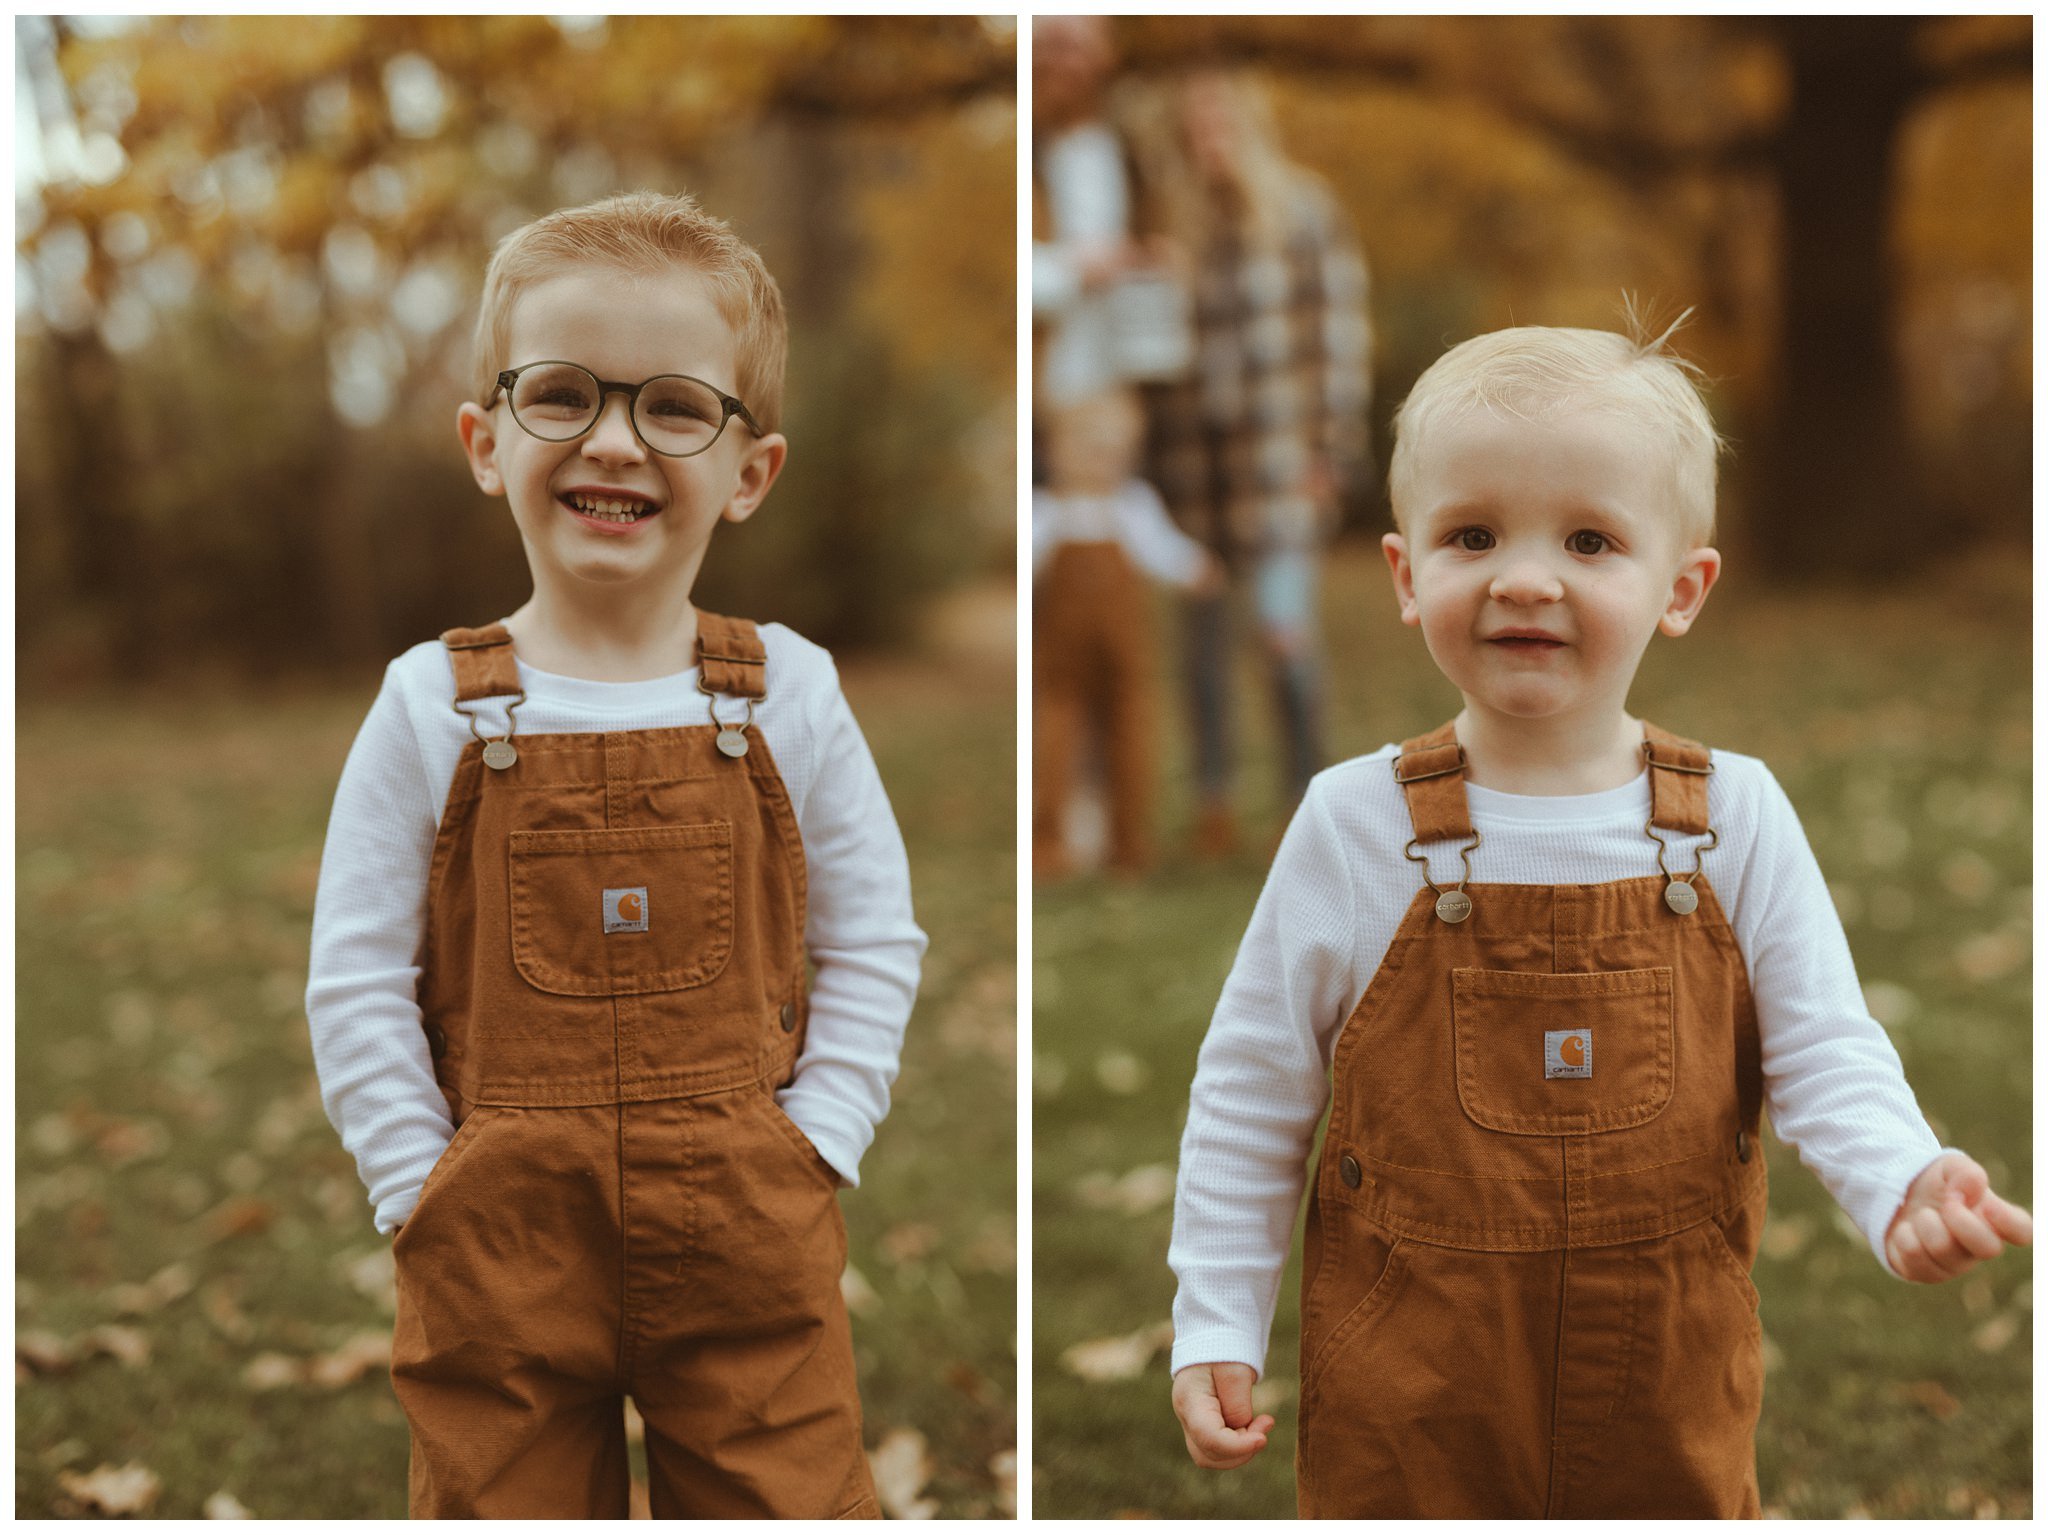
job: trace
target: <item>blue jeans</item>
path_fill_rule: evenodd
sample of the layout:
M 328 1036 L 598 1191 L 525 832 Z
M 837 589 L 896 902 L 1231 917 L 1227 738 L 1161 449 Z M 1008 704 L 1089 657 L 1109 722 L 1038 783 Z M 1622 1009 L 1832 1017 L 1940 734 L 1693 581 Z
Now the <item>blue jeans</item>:
M 1262 555 L 1252 563 L 1247 581 L 1254 619 L 1285 744 L 1290 802 L 1298 802 L 1322 761 L 1320 722 L 1321 652 L 1317 621 L 1317 552 L 1289 549 Z M 1204 801 L 1228 800 L 1234 769 L 1231 695 L 1234 658 L 1231 598 L 1227 593 L 1187 600 L 1184 644 L 1198 788 Z

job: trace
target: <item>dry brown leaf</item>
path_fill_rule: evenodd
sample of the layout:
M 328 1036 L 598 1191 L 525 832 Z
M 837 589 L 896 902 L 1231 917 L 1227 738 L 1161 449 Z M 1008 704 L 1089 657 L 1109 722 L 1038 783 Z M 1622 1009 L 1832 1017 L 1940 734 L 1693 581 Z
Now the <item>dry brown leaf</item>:
M 34 1374 L 43 1375 L 59 1373 L 70 1368 L 75 1361 L 72 1345 L 65 1339 L 46 1331 L 30 1331 L 17 1334 L 16 1342 L 17 1362 Z
M 248 1389 L 261 1392 L 301 1384 L 307 1375 L 304 1363 L 274 1352 L 264 1352 L 251 1359 L 242 1371 L 241 1380 Z
M 161 1490 L 161 1482 L 155 1473 L 139 1463 L 130 1463 L 119 1467 L 102 1465 L 87 1473 L 61 1472 L 59 1478 L 61 1489 L 87 1512 L 98 1512 L 113 1516 L 142 1514 L 152 1507 Z
M 1940 1383 L 1928 1380 L 1909 1383 L 1900 1389 L 1902 1395 L 1922 1408 L 1939 1421 L 1946 1422 L 1959 1415 L 1963 1405 Z
M 116 1324 L 104 1324 L 93 1328 L 81 1335 L 78 1341 L 81 1357 L 88 1353 L 103 1353 L 115 1358 L 123 1365 L 132 1368 L 148 1364 L 151 1351 L 150 1339 L 140 1329 Z
M 1988 1354 L 2000 1353 L 2014 1340 L 2021 1328 L 2021 1319 L 2016 1312 L 2006 1312 L 1994 1317 L 1973 1334 L 1973 1342 L 1977 1349 Z
M 899 1519 L 928 1519 L 936 1516 L 938 1504 L 921 1496 L 933 1472 L 926 1438 L 914 1428 L 902 1427 L 890 1430 L 868 1457 L 879 1501 L 889 1517 Z
M 995 1482 L 997 1491 L 997 1507 L 1005 1517 L 1015 1518 L 1016 1512 L 1016 1488 L 1017 1456 L 1013 1448 L 995 1453 L 988 1463 L 988 1469 Z
M 1175 1189 L 1175 1174 L 1172 1168 L 1162 1164 L 1148 1164 L 1131 1170 L 1120 1178 L 1101 1171 L 1088 1173 L 1075 1186 L 1076 1195 L 1083 1204 L 1095 1209 L 1108 1210 L 1131 1216 L 1141 1216 L 1172 1202 Z
M 1083 1379 L 1099 1382 L 1135 1379 L 1143 1373 L 1159 1350 L 1172 1342 L 1173 1326 L 1169 1321 L 1151 1324 L 1127 1335 L 1093 1340 L 1072 1346 L 1061 1354 L 1061 1363 L 1071 1373 Z
M 988 1405 L 995 1397 L 990 1383 L 971 1365 L 964 1361 L 957 1361 L 946 1370 L 945 1378 L 949 1387 L 976 1404 Z
M 170 1149 L 171 1138 L 164 1126 L 154 1121 L 111 1119 L 95 1136 L 95 1150 L 116 1168 L 161 1156 Z
M 396 1313 L 395 1265 L 388 1243 L 380 1245 L 366 1253 L 342 1260 L 341 1271 L 346 1282 L 356 1291 L 374 1302 L 386 1313 Z
M 118 1315 L 149 1315 L 190 1293 L 196 1282 L 195 1274 L 183 1264 L 173 1263 L 160 1270 L 146 1282 L 117 1284 L 109 1288 L 108 1297 Z
M 227 1519 L 250 1519 L 256 1517 L 234 1495 L 224 1489 L 208 1497 L 203 1506 L 203 1516 L 209 1520 Z
M 908 1222 L 893 1227 L 882 1236 L 880 1245 L 885 1255 L 894 1266 L 901 1267 L 921 1261 L 935 1248 L 939 1240 L 939 1231 L 928 1223 Z
M 202 1309 L 209 1320 L 225 1339 L 237 1343 L 246 1342 L 253 1334 L 253 1327 L 241 1309 L 236 1286 L 229 1280 L 217 1280 L 208 1284 L 202 1292 Z
M 211 1240 L 219 1241 L 241 1236 L 260 1234 L 274 1222 L 277 1212 L 269 1201 L 245 1195 L 228 1198 L 203 1219 Z
M 840 1286 L 842 1298 L 850 1313 L 860 1316 L 872 1316 L 881 1306 L 880 1298 L 865 1276 L 849 1261 L 841 1273 Z
M 353 1383 L 373 1370 L 388 1370 L 391 1356 L 391 1334 L 380 1329 L 358 1333 L 331 1352 L 308 1361 L 305 1372 L 307 1380 L 313 1385 L 333 1390 Z

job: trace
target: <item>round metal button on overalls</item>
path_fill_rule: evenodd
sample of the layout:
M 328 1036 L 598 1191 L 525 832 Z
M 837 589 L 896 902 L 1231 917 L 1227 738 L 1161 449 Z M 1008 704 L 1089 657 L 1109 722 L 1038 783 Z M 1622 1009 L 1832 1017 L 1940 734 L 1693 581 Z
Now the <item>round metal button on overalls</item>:
M 1359 1163 L 1351 1155 L 1346 1155 L 1341 1159 L 1339 1168 L 1341 1181 L 1349 1188 L 1358 1188 L 1363 1180 Z
M 797 1008 L 795 1002 L 785 1002 L 782 1006 L 780 1012 L 780 1025 L 784 1032 L 793 1032 L 797 1019 Z

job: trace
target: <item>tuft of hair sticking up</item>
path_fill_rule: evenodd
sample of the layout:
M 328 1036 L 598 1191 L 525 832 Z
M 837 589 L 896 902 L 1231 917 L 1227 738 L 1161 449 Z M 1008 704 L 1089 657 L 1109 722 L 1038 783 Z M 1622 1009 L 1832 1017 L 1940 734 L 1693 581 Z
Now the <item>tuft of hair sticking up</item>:
M 473 342 L 473 398 L 480 403 L 490 398 L 499 371 L 520 361 L 507 357 L 512 310 L 518 298 L 533 286 L 578 267 L 606 267 L 630 277 L 660 278 L 681 266 L 701 276 L 735 337 L 737 378 L 729 384 L 765 432 L 778 429 L 787 354 L 787 322 L 780 289 L 757 251 L 721 220 L 705 212 L 690 195 L 636 191 L 544 215 L 507 235 L 495 248 L 486 274 Z M 725 388 L 727 380 L 707 381 Z
M 1388 486 L 1397 525 L 1404 527 L 1416 477 L 1415 461 L 1431 428 L 1476 408 L 1535 422 L 1569 410 L 1607 410 L 1663 436 L 1669 447 L 1674 496 L 1686 540 L 1695 548 L 1713 539 L 1717 460 L 1725 445 L 1702 402 L 1696 381 L 1705 377 L 1697 364 L 1670 349 L 1669 343 L 1694 312 L 1689 307 L 1655 334 L 1635 296 L 1623 294 L 1623 333 L 1579 328 L 1523 326 L 1482 334 L 1455 345 L 1422 374 L 1396 414 Z

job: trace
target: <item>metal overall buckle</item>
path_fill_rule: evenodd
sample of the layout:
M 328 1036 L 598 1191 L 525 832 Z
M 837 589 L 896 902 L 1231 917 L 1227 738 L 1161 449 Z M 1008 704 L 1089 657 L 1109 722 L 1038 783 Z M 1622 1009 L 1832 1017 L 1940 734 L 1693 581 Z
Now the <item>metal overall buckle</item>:
M 526 700 L 526 693 L 522 689 L 506 706 L 506 733 L 496 740 L 485 737 L 479 727 L 476 714 L 457 701 L 452 704 L 453 711 L 467 719 L 472 736 L 484 745 L 482 760 L 494 770 L 508 769 L 516 763 L 518 754 L 512 743 L 514 710 Z
M 700 668 L 697 689 L 707 697 L 711 722 L 717 729 L 716 744 L 719 751 L 731 759 L 747 755 L 748 742 L 745 731 L 753 722 L 753 700 L 750 696 L 743 699 L 746 713 L 743 720 L 736 726 L 721 721 L 716 712 L 716 704 L 720 695 L 706 685 Z

